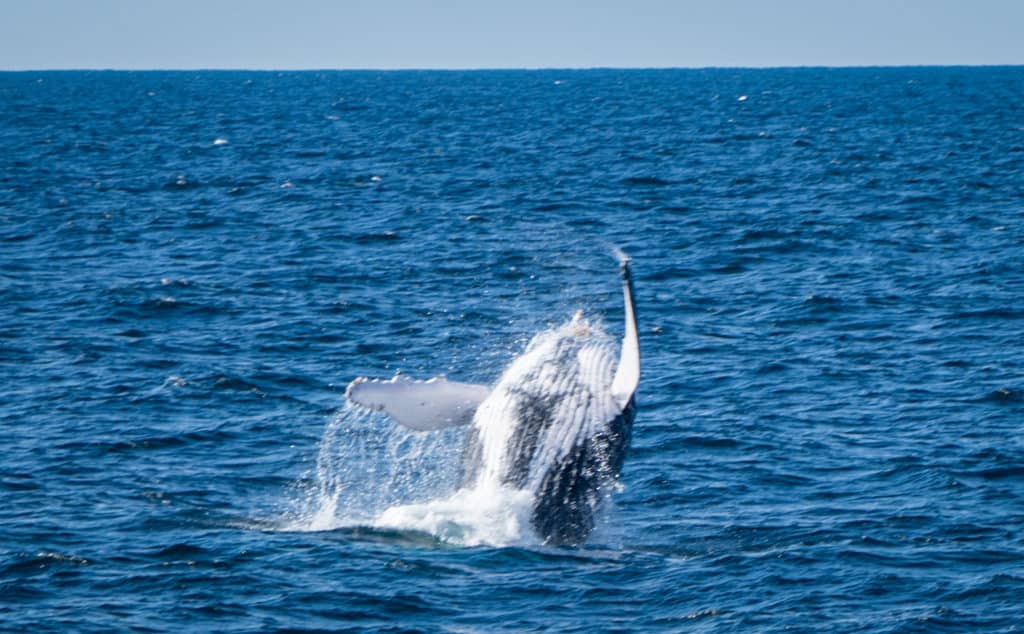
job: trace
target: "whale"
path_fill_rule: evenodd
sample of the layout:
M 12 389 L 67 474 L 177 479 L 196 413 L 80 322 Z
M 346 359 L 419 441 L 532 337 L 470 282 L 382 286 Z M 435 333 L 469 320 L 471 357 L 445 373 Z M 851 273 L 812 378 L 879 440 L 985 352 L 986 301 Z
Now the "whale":
M 448 380 L 444 374 L 423 380 L 399 374 L 390 379 L 355 378 L 346 388 L 346 398 L 355 405 L 381 412 L 409 430 L 427 433 L 456 426 L 465 426 L 460 489 L 501 488 L 529 492 L 532 502 L 528 517 L 533 531 L 543 544 L 581 546 L 591 534 L 601 511 L 616 489 L 632 434 L 637 408 L 635 395 L 640 377 L 640 356 L 630 257 L 618 254 L 624 306 L 624 332 L 619 344 L 579 310 L 562 325 L 537 333 L 492 386 Z

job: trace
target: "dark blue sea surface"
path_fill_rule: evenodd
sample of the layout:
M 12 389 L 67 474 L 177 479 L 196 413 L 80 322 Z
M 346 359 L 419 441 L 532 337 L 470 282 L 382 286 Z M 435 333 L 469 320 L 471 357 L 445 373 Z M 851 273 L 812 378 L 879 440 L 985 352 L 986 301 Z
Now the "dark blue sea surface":
M 0 74 L 0 627 L 4 631 L 734 631 L 1020 631 L 1024 617 L 1024 68 L 958 68 L 473 72 L 34 72 Z M 632 447 L 613 504 L 583 548 L 545 546 L 524 527 L 491 533 L 471 507 L 443 532 L 373 521 L 387 507 L 446 499 L 462 447 L 459 429 L 424 437 L 346 407 L 343 389 L 356 376 L 410 375 L 492 383 L 534 334 L 583 309 L 619 337 L 623 317 L 613 247 L 633 256 L 643 361 Z

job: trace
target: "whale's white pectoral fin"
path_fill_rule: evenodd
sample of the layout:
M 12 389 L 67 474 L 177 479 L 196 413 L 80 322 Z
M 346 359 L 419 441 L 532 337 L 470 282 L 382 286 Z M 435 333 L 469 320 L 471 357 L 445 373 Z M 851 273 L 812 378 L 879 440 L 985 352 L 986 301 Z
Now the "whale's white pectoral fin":
M 401 425 L 416 431 L 430 431 L 470 423 L 479 404 L 488 396 L 490 390 L 487 386 L 449 381 L 443 377 L 436 377 L 423 381 L 399 375 L 389 380 L 358 378 L 352 381 L 346 389 L 346 396 L 352 402 L 367 408 L 384 412 Z
M 625 409 L 637 389 L 640 373 L 640 362 L 636 312 L 633 299 L 633 286 L 630 267 L 631 258 L 620 252 L 620 270 L 623 280 L 623 285 L 625 312 L 625 329 L 619 363 L 613 381 L 611 388 L 612 395 L 620 407 Z

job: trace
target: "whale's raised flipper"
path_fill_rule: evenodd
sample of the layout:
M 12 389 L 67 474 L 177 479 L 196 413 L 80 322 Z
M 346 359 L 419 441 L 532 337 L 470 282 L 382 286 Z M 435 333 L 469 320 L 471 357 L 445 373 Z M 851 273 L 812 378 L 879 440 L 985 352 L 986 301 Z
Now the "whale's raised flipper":
M 625 313 L 625 327 L 619 362 L 617 368 L 611 388 L 612 395 L 622 410 L 626 409 L 633 397 L 639 383 L 640 369 L 640 360 L 636 311 L 633 299 L 633 285 L 630 266 L 631 260 L 628 255 L 620 251 L 618 255 L 620 262 L 620 272 L 623 282 L 623 286 Z
M 346 397 L 352 402 L 365 407 L 387 413 L 393 420 L 410 429 L 418 431 L 429 431 L 470 423 L 477 408 L 491 391 L 487 386 L 449 381 L 442 376 L 425 380 L 416 380 L 400 375 L 388 380 L 358 378 L 352 381 L 346 389 Z

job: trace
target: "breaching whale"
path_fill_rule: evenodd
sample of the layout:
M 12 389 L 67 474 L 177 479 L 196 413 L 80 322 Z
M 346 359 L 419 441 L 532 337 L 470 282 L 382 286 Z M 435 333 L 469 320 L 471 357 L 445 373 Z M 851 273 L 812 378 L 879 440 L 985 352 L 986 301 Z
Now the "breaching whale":
M 641 372 L 630 260 L 623 254 L 619 256 L 625 308 L 624 335 L 618 351 L 613 340 L 578 313 L 562 326 L 537 334 L 520 356 L 511 363 L 493 387 L 450 381 L 443 376 L 418 381 L 400 374 L 389 380 L 358 378 L 349 383 L 345 394 L 352 403 L 383 412 L 407 428 L 423 432 L 468 424 L 463 461 L 462 488 L 501 487 L 529 491 L 532 495 L 531 524 L 538 537 L 548 544 L 579 545 L 586 540 L 594 527 L 597 513 L 617 482 L 629 443 L 636 410 L 635 393 Z

